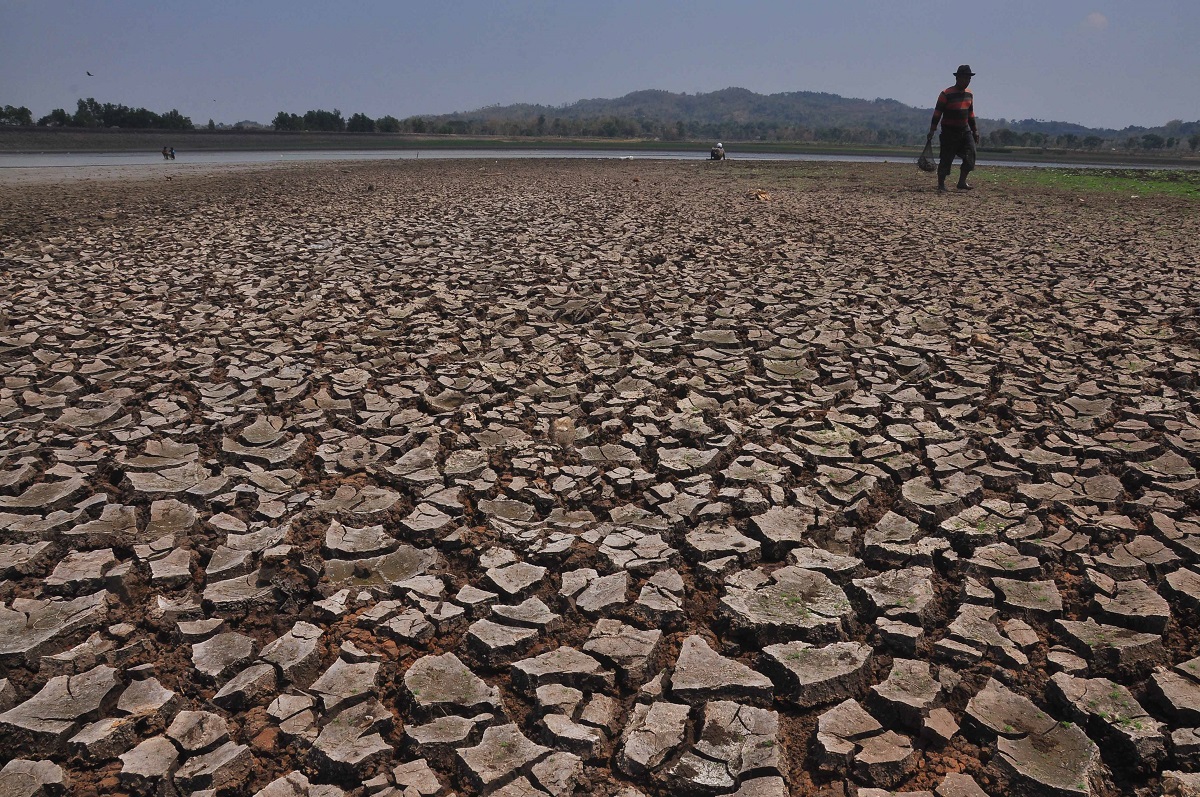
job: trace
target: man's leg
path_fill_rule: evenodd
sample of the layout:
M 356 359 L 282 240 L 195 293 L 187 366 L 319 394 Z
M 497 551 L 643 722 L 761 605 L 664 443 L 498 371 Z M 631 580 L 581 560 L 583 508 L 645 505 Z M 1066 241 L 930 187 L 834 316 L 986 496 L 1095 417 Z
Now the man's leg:
M 960 156 L 962 160 L 961 164 L 959 180 L 957 186 L 958 190 L 972 190 L 974 187 L 967 183 L 967 175 L 974 169 L 976 160 L 976 151 L 973 136 L 968 132 L 964 137 Z
M 946 191 L 945 180 L 950 174 L 957 147 L 956 135 L 943 132 L 939 135 L 940 149 L 940 157 L 937 171 L 939 191 Z

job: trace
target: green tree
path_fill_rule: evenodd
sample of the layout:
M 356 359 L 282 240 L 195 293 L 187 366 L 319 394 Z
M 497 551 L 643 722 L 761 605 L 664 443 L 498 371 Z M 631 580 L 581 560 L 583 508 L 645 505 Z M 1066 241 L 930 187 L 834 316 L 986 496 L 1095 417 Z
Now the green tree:
M 336 132 L 341 132 L 345 130 L 346 125 L 340 111 L 335 108 L 332 112 L 318 109 L 307 111 L 303 118 L 303 129 L 311 131 Z
M 386 115 L 375 121 L 375 128 L 378 132 L 389 133 L 398 133 L 401 128 L 400 120 L 390 115 Z
M 292 114 L 282 111 L 280 111 L 273 120 L 272 125 L 273 129 L 277 131 L 298 131 L 303 129 L 303 119 L 296 114 Z
M 93 98 L 81 99 L 77 100 L 77 109 L 72 118 L 71 125 L 77 127 L 98 127 L 102 125 L 102 116 L 103 112 L 101 107 Z
M 988 137 L 989 143 L 994 146 L 1006 147 L 1015 145 L 1018 140 L 1018 134 L 1007 128 L 999 128 L 990 133 Z
M 21 125 L 28 126 L 33 124 L 32 116 L 30 110 L 24 106 L 16 107 L 6 104 L 0 112 L 0 125 Z
M 346 121 L 346 130 L 349 132 L 374 132 L 376 129 L 376 122 L 372 119 L 364 114 L 360 113 L 355 113 Z
M 1141 144 L 1143 149 L 1162 149 L 1165 144 L 1165 139 L 1158 134 L 1148 133 L 1141 136 Z
M 1096 150 L 1105 142 L 1101 137 L 1093 135 L 1088 135 L 1082 141 L 1083 147 L 1088 150 Z
M 216 131 L 216 126 L 214 120 L 210 118 L 207 124 L 207 129 L 210 131 Z
M 63 109 L 59 108 L 54 110 L 49 114 L 41 118 L 37 121 L 38 126 L 68 126 L 71 122 L 71 116 Z
M 1194 152 L 1200 149 L 1200 133 L 1189 135 L 1188 142 L 1190 150 Z
M 182 115 L 175 109 L 173 109 L 160 117 L 160 127 L 165 129 L 184 130 L 193 130 L 194 126 L 190 118 Z

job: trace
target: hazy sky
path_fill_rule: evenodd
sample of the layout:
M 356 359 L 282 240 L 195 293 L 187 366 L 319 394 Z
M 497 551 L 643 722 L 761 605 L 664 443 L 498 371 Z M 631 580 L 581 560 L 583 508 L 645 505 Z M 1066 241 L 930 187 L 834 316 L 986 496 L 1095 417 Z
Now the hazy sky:
M 443 113 L 516 102 L 557 104 L 651 88 L 694 93 L 738 86 L 762 93 L 813 90 L 864 98 L 886 97 L 929 108 L 959 62 L 969 62 L 978 74 L 972 86 L 980 116 L 1053 119 L 1114 128 L 1200 119 L 1200 0 L 907 0 L 765 0 L 672 2 L 652 0 L 432 0 L 424 2 L 273 0 L 95 0 L 0 0 L 0 103 L 29 107 L 36 118 L 59 106 L 72 112 L 79 96 L 162 111 L 177 108 L 196 122 L 269 121 L 280 110 L 299 113 L 315 108 L 398 116 Z

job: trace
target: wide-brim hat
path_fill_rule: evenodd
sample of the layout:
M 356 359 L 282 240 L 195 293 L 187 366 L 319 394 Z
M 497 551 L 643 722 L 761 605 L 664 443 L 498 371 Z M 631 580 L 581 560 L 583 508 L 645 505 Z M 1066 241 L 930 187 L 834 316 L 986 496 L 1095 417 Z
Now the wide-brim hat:
M 977 74 L 972 71 L 970 65 L 964 64 L 958 67 L 954 74 L 956 76 L 966 75 L 973 76 Z

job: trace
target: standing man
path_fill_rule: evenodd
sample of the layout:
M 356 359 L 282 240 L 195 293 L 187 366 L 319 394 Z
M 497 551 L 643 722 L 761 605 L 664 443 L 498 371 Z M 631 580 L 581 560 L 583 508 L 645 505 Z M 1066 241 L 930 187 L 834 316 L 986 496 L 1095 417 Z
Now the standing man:
M 967 89 L 974 74 L 969 65 L 959 65 L 955 73 L 956 83 L 940 93 L 935 107 L 927 140 L 931 141 L 940 121 L 942 129 L 940 137 L 940 160 L 937 172 L 939 192 L 946 192 L 945 180 L 951 171 L 954 158 L 958 156 L 961 160 L 960 174 L 956 189 L 965 191 L 974 188 L 966 182 L 968 173 L 974 169 L 976 158 L 976 146 L 979 141 L 973 105 L 973 93 Z

